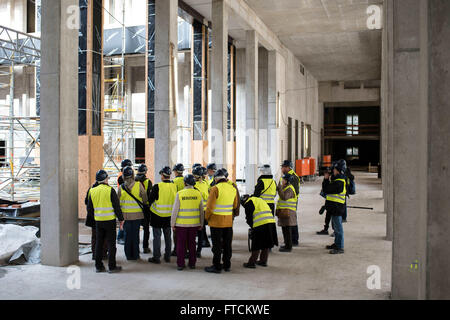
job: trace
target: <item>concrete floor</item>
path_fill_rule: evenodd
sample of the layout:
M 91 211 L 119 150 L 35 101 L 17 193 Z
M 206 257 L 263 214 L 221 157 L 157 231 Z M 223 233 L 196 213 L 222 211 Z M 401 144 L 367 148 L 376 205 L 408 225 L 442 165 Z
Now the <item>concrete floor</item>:
M 386 216 L 383 212 L 381 184 L 375 174 L 357 173 L 357 194 L 350 199 L 350 205 L 375 207 L 373 211 L 349 209 L 348 223 L 344 225 L 346 254 L 337 256 L 329 255 L 324 246 L 333 242 L 330 236 L 319 236 L 314 233 L 323 226 L 323 216 L 319 216 L 318 211 L 323 202 L 319 195 L 321 179 L 302 185 L 299 210 L 300 237 L 301 245 L 290 254 L 280 253 L 276 248 L 269 258 L 269 268 L 259 268 L 255 270 L 243 269 L 242 264 L 248 258 L 247 239 L 247 226 L 242 216 L 236 219 L 233 246 L 232 272 L 218 275 L 204 273 L 203 267 L 210 265 L 212 255 L 209 249 L 204 250 L 202 259 L 198 261 L 196 270 L 177 272 L 175 261 L 170 264 L 152 265 L 145 261 L 150 256 L 141 254 L 145 260 L 130 263 L 125 260 L 122 246 L 118 246 L 118 262 L 125 270 L 120 274 L 95 274 L 90 254 L 81 256 L 78 265 L 81 269 L 81 288 L 73 290 L 67 288 L 66 283 L 69 276 L 66 268 L 58 268 L 39 265 L 29 266 L 10 266 L 0 268 L 0 300 L 7 299 L 87 299 L 91 300 L 110 299 L 310 299 L 388 299 L 390 294 L 391 278 L 391 242 L 384 240 Z M 380 266 L 381 273 L 381 290 L 368 290 L 366 283 L 368 277 L 367 268 L 372 265 Z M 80 241 L 84 241 L 88 238 L 84 227 L 81 227 Z M 281 229 L 278 233 L 281 242 Z

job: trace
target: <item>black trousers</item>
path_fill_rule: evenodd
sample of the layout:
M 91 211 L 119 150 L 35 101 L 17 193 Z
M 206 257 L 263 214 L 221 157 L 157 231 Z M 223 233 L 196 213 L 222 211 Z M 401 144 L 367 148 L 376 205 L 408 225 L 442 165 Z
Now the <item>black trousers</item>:
M 331 219 L 331 215 L 327 209 L 326 213 L 325 220 L 324 230 L 328 231 Z
M 213 264 L 216 269 L 221 270 L 222 266 L 221 261 L 223 262 L 223 268 L 227 269 L 231 267 L 232 248 L 233 228 L 216 228 L 210 227 L 211 233 L 212 246 L 213 258 Z
M 149 247 L 150 229 L 150 223 L 149 214 L 148 216 L 144 214 L 144 219 L 142 220 L 143 232 L 143 249 L 148 249 Z
M 102 260 L 103 256 L 103 244 L 106 239 L 108 250 L 108 265 L 110 270 L 116 268 L 116 219 L 108 221 L 96 221 L 96 247 L 95 251 L 96 255 L 95 261 L 95 265 L 98 270 L 104 267 Z
M 299 243 L 299 233 L 298 224 L 295 226 L 293 226 L 291 227 L 292 231 L 291 230 L 292 234 L 292 243 L 296 245 L 300 244 Z
M 292 229 L 295 227 L 287 226 L 286 227 L 282 227 L 282 231 L 284 240 L 284 244 L 287 250 L 288 249 L 292 249 Z
M 248 262 L 250 264 L 255 264 L 257 261 L 259 256 L 260 261 L 264 263 L 267 263 L 269 254 L 269 250 L 267 247 L 267 249 L 252 251 L 251 255 Z
M 95 225 L 92 229 L 91 238 L 91 245 L 92 255 L 92 259 L 95 260 L 96 254 L 95 255 L 96 249 L 96 240 L 97 236 L 96 232 L 96 228 Z M 107 249 L 108 249 L 106 240 L 105 242 L 104 240 L 102 252 L 103 258 L 107 257 Z

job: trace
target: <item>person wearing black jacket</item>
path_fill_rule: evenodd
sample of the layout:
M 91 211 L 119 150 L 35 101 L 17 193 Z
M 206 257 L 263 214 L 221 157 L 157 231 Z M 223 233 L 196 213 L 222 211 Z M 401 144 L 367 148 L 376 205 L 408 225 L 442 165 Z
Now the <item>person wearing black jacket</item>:
M 143 250 L 144 254 L 150 253 L 151 251 L 149 247 L 150 229 L 150 212 L 149 205 L 147 202 L 144 207 L 144 218 L 142 224 L 144 232 L 143 239 Z M 135 177 L 135 181 L 139 181 L 144 187 L 146 191 L 147 195 L 147 199 L 149 199 L 152 187 L 152 181 L 145 176 L 148 170 L 146 164 L 141 164 L 138 169 L 138 172 Z
M 108 244 L 108 259 L 109 273 L 121 272 L 122 268 L 116 265 L 116 217 L 120 222 L 120 228 L 123 229 L 124 218 L 122 213 L 119 199 L 115 190 L 108 185 L 108 174 L 103 170 L 99 170 L 96 175 L 97 186 L 91 189 L 88 194 L 88 199 L 87 210 L 89 219 L 94 219 L 96 228 L 96 250 L 95 262 L 96 272 L 105 272 L 106 270 L 102 261 L 102 250 L 103 242 L 106 240 Z M 110 200 L 103 196 L 106 192 L 110 193 Z M 112 212 L 108 212 L 109 208 L 107 207 L 112 207 Z M 96 214 L 95 210 L 99 210 L 100 212 Z
M 87 215 L 85 223 L 86 226 L 91 227 L 92 230 L 91 235 L 91 242 L 92 260 L 95 260 L 96 237 L 96 228 L 94 216 L 90 215 Z M 96 181 L 88 190 L 86 194 L 85 199 L 86 211 L 87 209 L 88 203 L 89 191 L 97 186 L 98 186 L 98 182 Z M 107 243 L 106 238 L 103 245 L 103 252 L 102 250 L 103 259 L 107 259 Z
M 258 178 L 257 183 L 254 190 L 253 197 L 260 197 L 264 199 L 267 203 L 271 209 L 273 216 L 275 213 L 275 205 L 274 200 L 277 193 L 276 187 L 277 185 L 274 179 L 269 165 L 265 165 L 260 168 L 261 175 Z M 273 199 L 265 199 L 270 192 L 274 195 Z
M 333 244 L 325 248 L 331 249 L 330 254 L 339 254 L 344 253 L 344 233 L 342 225 L 342 217 L 345 211 L 346 184 L 345 169 L 341 162 L 337 162 L 333 168 L 333 175 L 331 178 L 327 171 L 324 176 L 322 187 L 323 192 L 327 194 L 325 206 L 327 211 L 331 216 L 332 224 L 335 234 L 335 240 Z

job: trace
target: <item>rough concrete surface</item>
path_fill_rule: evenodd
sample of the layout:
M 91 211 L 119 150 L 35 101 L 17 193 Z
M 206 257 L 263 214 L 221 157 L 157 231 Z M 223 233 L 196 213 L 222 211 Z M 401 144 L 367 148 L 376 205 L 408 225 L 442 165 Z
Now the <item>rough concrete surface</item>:
M 125 270 L 119 274 L 96 274 L 90 255 L 81 256 L 78 265 L 81 269 L 81 288 L 73 290 L 67 288 L 66 283 L 69 275 L 66 268 L 49 267 L 40 265 L 28 266 L 12 266 L 0 268 L 0 299 L 190 299 L 373 299 L 389 299 L 391 276 L 391 242 L 384 240 L 386 219 L 383 210 L 383 201 L 381 195 L 381 181 L 376 178 L 376 174 L 357 173 L 357 194 L 351 198 L 349 205 L 374 207 L 375 211 L 349 209 L 348 223 L 344 225 L 346 254 L 337 256 L 329 255 L 324 246 L 333 242 L 330 236 L 319 236 L 314 233 L 323 227 L 323 216 L 319 216 L 318 211 L 324 200 L 319 195 L 321 179 L 303 184 L 301 190 L 299 213 L 300 235 L 301 245 L 290 254 L 279 253 L 277 249 L 269 256 L 269 268 L 244 269 L 241 264 L 248 259 L 247 238 L 247 227 L 241 210 L 241 217 L 236 219 L 233 246 L 232 271 L 228 273 L 216 274 L 208 274 L 203 271 L 203 267 L 210 265 L 212 255 L 209 248 L 203 250 L 203 258 L 198 261 L 196 270 L 177 271 L 174 258 L 170 264 L 152 265 L 145 261 L 150 255 L 140 255 L 145 259 L 138 262 L 126 262 L 122 246 L 118 246 L 118 262 Z M 369 276 L 366 268 L 371 265 L 378 265 L 381 270 L 381 290 L 369 290 L 365 284 Z M 80 225 L 80 242 L 89 241 L 89 230 Z M 277 231 L 281 243 L 281 229 Z

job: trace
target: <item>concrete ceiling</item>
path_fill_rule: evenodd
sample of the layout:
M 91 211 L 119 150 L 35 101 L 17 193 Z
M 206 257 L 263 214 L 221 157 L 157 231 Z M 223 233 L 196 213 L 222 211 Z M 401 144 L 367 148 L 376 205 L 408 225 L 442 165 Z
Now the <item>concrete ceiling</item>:
M 291 50 L 312 74 L 320 81 L 368 80 L 381 79 L 381 30 L 368 30 L 367 25 L 368 16 L 366 12 L 369 5 L 374 4 L 381 5 L 384 0 L 245 0 L 266 25 L 275 33 L 286 47 Z M 245 41 L 245 22 L 239 20 L 234 14 L 230 13 L 229 34 L 239 42 Z M 208 19 L 211 19 L 211 0 L 184 0 Z

